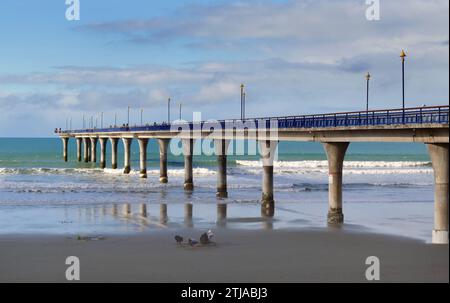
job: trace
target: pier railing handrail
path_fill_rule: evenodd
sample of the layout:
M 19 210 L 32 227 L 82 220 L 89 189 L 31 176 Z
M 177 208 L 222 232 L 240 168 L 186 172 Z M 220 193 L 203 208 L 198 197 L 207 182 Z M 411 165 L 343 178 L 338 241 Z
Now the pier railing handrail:
M 313 114 L 273 117 L 268 117 L 237 119 L 230 119 L 214 120 L 214 122 L 222 123 L 239 121 L 244 122 L 254 122 L 258 126 L 260 121 L 265 122 L 265 127 L 270 127 L 270 122 L 275 120 L 279 122 L 278 128 L 306 128 L 329 127 L 367 126 L 388 125 L 433 123 L 434 124 L 448 124 L 449 118 L 449 105 L 443 105 L 441 106 L 429 106 L 404 108 L 342 112 L 319 114 Z M 190 126 L 213 122 L 211 121 L 197 121 L 193 122 L 181 121 L 175 121 L 172 123 L 156 123 L 143 125 L 127 126 L 116 126 L 104 128 L 92 128 L 76 130 L 65 130 L 60 133 L 81 133 L 104 132 L 145 131 L 170 131 L 171 125 L 185 125 L 187 122 Z

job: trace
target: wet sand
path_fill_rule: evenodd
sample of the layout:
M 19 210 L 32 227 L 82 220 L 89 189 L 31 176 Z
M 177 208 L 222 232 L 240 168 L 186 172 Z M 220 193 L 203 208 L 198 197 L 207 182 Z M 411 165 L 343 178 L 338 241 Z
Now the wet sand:
M 373 234 L 326 230 L 295 231 L 277 230 L 262 230 L 258 231 L 221 229 L 217 230 L 215 236 L 216 246 L 201 247 L 177 246 L 173 238 L 177 234 L 198 239 L 202 231 L 191 229 L 169 230 L 133 235 L 106 235 L 100 240 L 79 240 L 77 236 L 45 235 L 0 235 L 0 282 L 66 282 L 65 275 L 66 268 L 65 261 L 67 256 L 76 256 L 80 258 L 81 282 L 367 282 L 365 278 L 365 261 L 368 256 L 377 256 L 380 260 L 381 282 L 449 282 L 449 252 L 448 245 L 433 245 L 410 239 Z

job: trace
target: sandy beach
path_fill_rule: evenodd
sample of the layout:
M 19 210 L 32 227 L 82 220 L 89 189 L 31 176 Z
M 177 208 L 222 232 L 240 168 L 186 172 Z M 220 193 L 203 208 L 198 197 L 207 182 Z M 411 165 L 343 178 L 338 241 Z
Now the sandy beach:
M 377 256 L 380 260 L 381 282 L 449 282 L 449 252 L 448 245 L 430 245 L 417 240 L 373 234 L 331 230 L 288 231 L 284 230 L 251 231 L 235 230 L 217 230 L 215 237 L 217 246 L 199 247 L 177 246 L 173 238 L 174 234 L 198 238 L 202 231 L 193 229 L 165 230 L 153 233 L 131 235 L 109 236 L 105 235 L 103 239 L 83 240 L 77 239 L 76 234 L 72 237 L 59 235 L 0 235 L 0 282 L 68 282 L 65 278 L 65 259 L 69 256 L 77 256 L 80 260 L 81 282 L 285 282 L 367 282 L 365 278 L 365 261 L 368 256 Z

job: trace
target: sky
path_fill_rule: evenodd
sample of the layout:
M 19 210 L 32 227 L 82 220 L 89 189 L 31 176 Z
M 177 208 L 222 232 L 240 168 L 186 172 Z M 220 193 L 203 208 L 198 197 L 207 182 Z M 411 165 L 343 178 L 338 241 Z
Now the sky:
M 182 119 L 191 120 L 193 111 L 201 112 L 202 119 L 238 118 L 240 114 L 240 84 L 245 83 L 247 96 L 246 117 L 262 117 L 360 110 L 365 110 L 366 86 L 365 73 L 371 72 L 370 109 L 401 108 L 401 61 L 399 56 L 402 49 L 406 50 L 406 106 L 449 104 L 449 0 L 380 0 L 380 20 L 369 21 L 366 17 L 367 0 L 249 0 L 245 1 L 179 0 L 162 1 L 134 0 L 80 0 L 80 20 L 70 21 L 66 19 L 66 0 L 1 0 L 0 8 L 0 137 L 50 137 L 55 127 L 65 128 L 67 121 L 72 121 L 72 128 L 81 128 L 83 117 L 95 119 L 99 127 L 102 113 L 104 126 L 113 125 L 115 115 L 119 125 L 127 120 L 127 106 L 131 107 L 130 124 L 140 123 L 140 113 L 142 108 L 144 122 L 159 122 L 167 119 L 167 99 L 171 97 L 171 116 L 178 119 L 178 106 L 182 102 Z

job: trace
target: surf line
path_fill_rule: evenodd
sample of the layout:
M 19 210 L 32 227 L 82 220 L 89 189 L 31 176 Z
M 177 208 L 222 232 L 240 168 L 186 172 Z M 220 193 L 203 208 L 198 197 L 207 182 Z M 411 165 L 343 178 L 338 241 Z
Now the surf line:
M 206 298 L 210 301 L 212 301 L 214 297 L 215 293 L 215 290 L 207 290 L 203 289 L 198 290 L 194 289 L 191 289 L 191 287 L 188 287 L 188 289 L 183 289 L 181 293 L 181 297 L 184 298 Z

